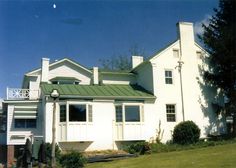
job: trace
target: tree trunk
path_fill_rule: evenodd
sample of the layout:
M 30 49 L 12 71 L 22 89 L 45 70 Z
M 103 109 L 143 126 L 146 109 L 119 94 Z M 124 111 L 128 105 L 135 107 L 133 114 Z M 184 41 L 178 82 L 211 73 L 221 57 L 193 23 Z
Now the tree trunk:
M 55 142 L 56 144 L 55 140 L 56 136 L 55 137 L 56 131 L 56 120 L 55 122 L 56 118 L 56 102 L 54 99 L 53 108 L 53 112 L 52 127 L 52 144 L 51 159 L 51 167 L 54 168 L 56 167 L 55 151 L 55 144 L 56 146 Z

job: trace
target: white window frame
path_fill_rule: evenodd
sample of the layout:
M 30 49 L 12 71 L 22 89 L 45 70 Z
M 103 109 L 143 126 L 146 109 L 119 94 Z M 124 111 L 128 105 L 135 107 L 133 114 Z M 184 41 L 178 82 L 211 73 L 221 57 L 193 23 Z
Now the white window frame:
M 121 103 L 119 104 L 115 104 L 115 108 L 116 106 L 121 106 L 122 108 L 122 121 L 118 122 L 116 122 L 116 108 L 115 109 L 115 122 L 118 123 L 123 123 L 121 122 L 126 123 L 144 123 L 144 104 L 142 103 Z M 130 121 L 126 121 L 125 114 L 125 107 L 127 106 L 139 106 L 139 111 L 140 121 L 136 121 L 134 122 Z
M 165 104 L 165 108 L 166 120 L 168 123 L 175 123 L 177 120 L 177 111 L 176 104 L 174 103 L 167 103 L 169 104 Z M 167 107 L 168 105 L 173 106 L 174 106 L 174 113 L 168 113 L 167 111 Z M 168 119 L 167 115 L 174 115 L 175 119 L 175 121 L 168 121 Z
M 59 123 L 93 123 L 93 117 L 94 119 L 93 112 L 93 104 L 90 102 L 79 102 L 67 101 L 65 102 L 60 102 L 59 105 Z M 69 121 L 69 105 L 86 105 L 86 121 Z M 60 122 L 60 105 L 66 105 L 66 121 L 64 122 Z M 90 110 L 92 111 L 89 111 Z
M 174 83 L 174 73 L 172 69 L 166 69 L 164 70 L 165 84 L 168 85 L 173 85 Z M 167 77 L 166 75 L 166 71 L 170 71 L 172 75 L 171 77 Z M 166 83 L 166 79 L 172 79 L 172 83 Z
M 179 58 L 180 56 L 180 50 L 178 49 L 173 49 L 173 57 L 175 58 Z M 177 57 L 175 54 L 177 51 Z

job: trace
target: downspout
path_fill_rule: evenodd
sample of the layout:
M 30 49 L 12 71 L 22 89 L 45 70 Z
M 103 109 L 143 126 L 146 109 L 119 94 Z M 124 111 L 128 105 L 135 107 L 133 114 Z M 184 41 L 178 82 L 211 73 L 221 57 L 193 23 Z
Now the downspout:
M 181 99 L 182 109 L 182 113 L 183 121 L 185 121 L 184 106 L 183 92 L 182 79 L 182 65 L 185 63 L 182 61 L 178 61 L 178 65 L 179 63 L 178 68 L 178 69 L 180 76 L 180 80 L 181 94 Z

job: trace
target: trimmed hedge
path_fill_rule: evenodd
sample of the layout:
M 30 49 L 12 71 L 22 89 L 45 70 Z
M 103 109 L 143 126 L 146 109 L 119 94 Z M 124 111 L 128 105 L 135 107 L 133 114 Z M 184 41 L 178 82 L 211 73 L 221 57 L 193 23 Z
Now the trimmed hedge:
M 84 166 L 87 161 L 86 158 L 79 152 L 73 151 L 67 154 L 62 155 L 60 159 L 60 163 L 63 168 L 80 168 L 84 167 Z
M 185 121 L 176 125 L 174 129 L 173 136 L 173 142 L 179 144 L 183 145 L 187 144 L 191 144 L 195 143 L 199 141 L 200 134 L 200 130 L 198 126 L 192 121 Z
M 129 152 L 131 154 L 140 154 L 142 155 L 147 153 L 151 153 L 151 147 L 149 143 L 147 142 L 136 142 L 138 143 L 134 143 L 128 146 L 127 148 L 127 152 Z

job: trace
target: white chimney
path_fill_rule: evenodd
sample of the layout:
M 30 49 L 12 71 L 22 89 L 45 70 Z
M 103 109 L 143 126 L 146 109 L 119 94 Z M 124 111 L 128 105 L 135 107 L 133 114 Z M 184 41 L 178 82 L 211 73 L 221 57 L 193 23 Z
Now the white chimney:
M 141 56 L 132 56 L 132 68 L 134 68 L 143 62 L 143 57 Z
M 99 80 L 98 67 L 93 67 L 93 84 L 97 84 L 95 85 L 99 84 Z
M 188 57 L 193 56 L 194 53 L 192 53 L 194 49 L 194 42 L 195 44 L 194 38 L 193 23 L 187 22 L 180 22 L 178 23 L 177 24 L 177 29 L 178 35 L 180 42 L 180 53 L 182 57 Z
M 41 71 L 41 82 L 48 82 L 49 68 L 49 63 L 50 59 L 48 58 L 42 58 Z

